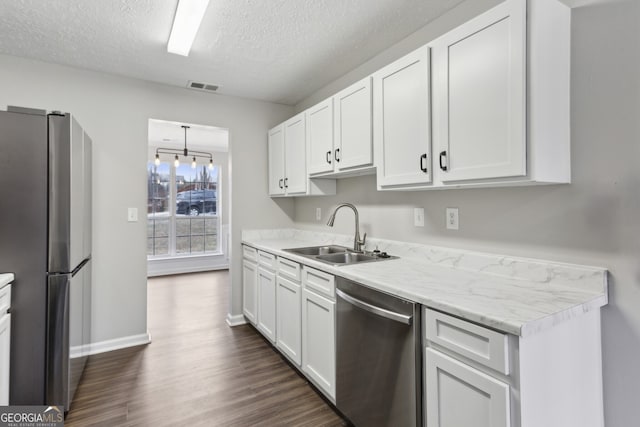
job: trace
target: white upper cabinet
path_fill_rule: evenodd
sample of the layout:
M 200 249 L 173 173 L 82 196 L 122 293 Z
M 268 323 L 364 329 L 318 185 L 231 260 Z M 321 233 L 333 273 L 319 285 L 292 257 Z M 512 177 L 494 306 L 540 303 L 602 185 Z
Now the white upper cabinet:
M 467 186 L 491 186 L 544 183 L 570 183 L 569 126 L 570 9 L 556 0 L 525 1 L 521 0 L 508 0 L 444 35 L 430 44 L 432 48 L 434 166 L 436 184 L 443 187 Z
M 307 139 L 308 135 L 307 128 L 306 114 L 303 112 L 270 130 L 268 134 L 269 169 L 269 195 L 271 196 L 334 195 L 336 188 L 334 179 L 316 179 L 310 180 L 307 171 Z M 313 128 L 318 129 L 317 121 L 314 116 Z M 327 115 L 331 121 L 332 115 L 330 111 Z
M 431 149 L 429 99 L 429 48 L 425 46 L 417 50 L 376 72 L 373 76 L 374 103 L 373 107 L 374 127 L 374 142 L 376 149 L 377 182 L 379 190 L 396 186 L 423 186 L 431 182 Z
M 306 152 L 306 141 L 305 114 L 302 113 L 290 119 L 284 123 L 285 145 L 285 171 L 284 186 L 287 194 L 303 194 L 307 192 Z
M 308 153 L 308 171 L 311 176 L 349 176 L 369 173 L 373 173 L 372 109 L 371 78 L 367 77 L 343 90 L 334 96 L 306 110 Z
M 308 164 L 309 174 L 313 174 L 333 172 L 334 168 L 334 157 L 333 108 L 333 99 L 329 98 L 306 111 L 308 154 Z
M 508 0 L 443 35 L 273 129 L 270 134 L 270 172 L 270 192 L 271 196 L 335 194 L 335 182 L 325 179 L 377 172 L 377 190 L 410 190 L 570 183 L 570 63 L 571 9 L 558 0 Z M 285 152 L 284 160 L 272 159 L 280 148 Z
M 286 194 L 284 185 L 285 173 L 284 160 L 285 162 L 284 145 L 284 136 L 283 125 L 279 125 L 268 132 L 268 150 L 269 172 L 269 194 L 273 196 Z
M 334 170 L 338 171 L 361 170 L 365 168 L 373 171 L 372 107 L 371 78 L 367 77 L 336 94 L 333 98 L 334 106 L 334 125 L 335 129 L 334 146 L 334 158 L 335 162 Z
M 526 4 L 522 0 L 505 2 L 441 37 L 432 45 L 434 102 L 434 130 L 438 148 L 438 160 L 442 181 L 449 181 L 520 176 L 526 175 L 526 110 L 525 106 L 526 90 L 525 72 L 526 58 Z

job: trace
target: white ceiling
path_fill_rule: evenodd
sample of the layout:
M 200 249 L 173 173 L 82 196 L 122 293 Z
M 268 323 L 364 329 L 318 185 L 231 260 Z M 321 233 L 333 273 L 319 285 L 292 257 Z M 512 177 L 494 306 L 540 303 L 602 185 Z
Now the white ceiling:
M 187 148 L 191 150 L 222 152 L 228 152 L 228 130 L 226 129 L 209 126 L 194 124 L 150 119 L 148 130 L 149 146 L 154 149 L 158 147 L 184 149 L 184 140 L 185 136 L 184 129 L 180 126 L 185 125 L 191 126 L 187 131 Z
M 293 105 L 415 31 L 463 0 L 211 0 L 189 58 L 166 53 L 166 46 L 178 0 L 1 0 L 0 5 L 0 53 L 10 54 L 184 87 L 189 80 L 221 85 L 219 93 Z

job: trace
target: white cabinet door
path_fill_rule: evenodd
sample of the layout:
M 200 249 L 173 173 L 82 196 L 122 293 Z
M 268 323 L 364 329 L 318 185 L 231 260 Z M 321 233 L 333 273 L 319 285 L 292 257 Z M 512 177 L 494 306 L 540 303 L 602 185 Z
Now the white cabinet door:
M 11 314 L 4 314 L 0 320 L 0 406 L 5 406 L 9 404 L 9 386 L 10 364 L 10 352 L 11 330 Z
M 510 398 L 508 385 L 452 358 L 430 348 L 426 348 L 425 359 L 425 395 L 426 403 L 425 410 L 427 427 L 458 427 L 462 426 L 485 427 L 510 427 Z
M 257 266 L 255 262 L 252 262 L 245 259 L 243 262 L 243 274 L 242 278 L 243 288 L 243 312 L 245 316 L 251 323 L 256 324 L 257 320 L 257 311 L 258 307 L 257 302 Z
M 335 113 L 335 150 L 336 170 L 343 170 L 358 167 L 371 166 L 373 162 L 372 115 L 371 78 L 367 77 L 342 91 L 333 97 Z
M 276 274 L 258 266 L 258 280 L 257 284 L 258 290 L 258 330 L 262 332 L 270 341 L 276 343 Z
M 429 48 L 424 46 L 373 74 L 374 96 L 374 142 L 376 147 L 377 181 L 379 187 L 426 184 L 431 182 L 431 149 L 429 100 Z
M 324 390 L 331 398 L 335 399 L 335 303 L 304 288 L 302 294 L 302 355 L 303 371 L 314 381 L 316 385 Z
M 285 153 L 285 176 L 284 185 L 286 194 L 303 194 L 307 192 L 306 147 L 306 138 L 305 113 L 303 112 L 285 122 L 284 127 Z
M 307 138 L 308 150 L 308 169 L 309 174 L 313 174 L 333 172 L 334 168 L 333 149 L 334 144 L 333 99 L 329 98 L 306 111 Z
M 299 366 L 301 363 L 301 286 L 283 277 L 277 277 L 277 347 Z
M 284 195 L 285 193 L 284 181 L 285 177 L 285 170 L 284 131 L 283 126 L 279 125 L 269 131 L 268 138 L 269 186 L 269 195 Z
M 432 44 L 432 62 L 434 77 L 434 139 L 441 166 L 439 175 L 442 181 L 452 181 L 521 176 L 526 175 L 526 82 L 525 78 L 526 60 L 526 1 L 508 0 L 441 37 Z

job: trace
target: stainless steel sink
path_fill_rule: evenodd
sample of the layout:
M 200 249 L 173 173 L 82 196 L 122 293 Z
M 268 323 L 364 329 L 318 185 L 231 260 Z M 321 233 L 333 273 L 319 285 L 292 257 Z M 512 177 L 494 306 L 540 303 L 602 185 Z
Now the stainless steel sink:
M 326 245 L 324 246 L 318 246 L 295 248 L 283 249 L 284 251 L 299 255 L 322 262 L 338 266 L 366 262 L 380 261 L 398 258 L 394 256 L 389 256 L 384 253 L 382 254 L 370 252 L 356 252 L 346 247 L 334 245 Z
M 327 255 L 320 255 L 315 258 L 318 260 L 338 264 L 348 264 L 367 261 L 373 261 L 377 259 L 375 256 L 362 254 L 358 253 L 350 253 L 339 253 Z
M 313 256 L 347 252 L 349 249 L 345 247 L 333 245 L 327 245 L 329 246 L 324 246 L 304 247 L 298 248 L 284 249 L 285 251 L 305 256 Z

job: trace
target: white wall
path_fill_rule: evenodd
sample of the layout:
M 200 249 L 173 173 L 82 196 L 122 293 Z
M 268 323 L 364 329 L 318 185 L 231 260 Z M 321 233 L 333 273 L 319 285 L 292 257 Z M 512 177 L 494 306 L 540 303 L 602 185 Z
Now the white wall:
M 92 337 L 94 342 L 98 342 L 146 333 L 146 215 L 141 215 L 139 223 L 127 223 L 126 207 L 137 207 L 140 213 L 146 212 L 146 169 L 148 118 L 196 123 L 227 128 L 230 132 L 230 158 L 233 193 L 231 199 L 232 213 L 232 251 L 240 254 L 240 230 L 244 228 L 290 226 L 293 215 L 293 201 L 274 202 L 267 195 L 266 140 L 267 129 L 291 115 L 292 107 L 198 92 L 8 56 L 0 55 L 0 108 L 11 105 L 67 111 L 75 115 L 94 141 L 93 295 L 94 299 Z M 240 257 L 234 257 L 232 269 L 232 312 L 241 313 L 241 276 Z
M 343 201 L 353 202 L 360 209 L 361 229 L 371 236 L 603 266 L 610 270 L 610 304 L 602 310 L 603 317 L 602 328 L 605 413 L 607 427 L 626 427 L 639 424 L 640 416 L 640 230 L 640 1 L 589 0 L 572 9 L 572 100 L 571 122 L 572 144 L 572 185 L 500 189 L 451 190 L 424 192 L 376 192 L 374 176 L 338 180 L 337 196 L 330 197 L 300 198 L 296 200 L 296 224 L 297 228 L 331 230 L 325 225 L 329 208 Z M 445 16 L 307 99 L 295 108 L 300 111 L 430 40 L 437 35 L 498 2 L 491 0 L 469 0 Z M 458 207 L 460 211 L 460 231 L 445 230 L 444 213 L 446 207 Z M 335 232 L 353 233 L 353 216 L 349 211 L 339 212 L 335 225 Z M 413 227 L 412 207 L 425 207 L 425 228 Z M 315 221 L 315 207 L 323 208 L 323 221 Z

